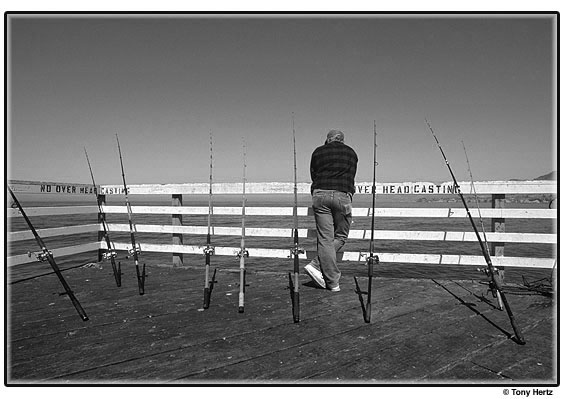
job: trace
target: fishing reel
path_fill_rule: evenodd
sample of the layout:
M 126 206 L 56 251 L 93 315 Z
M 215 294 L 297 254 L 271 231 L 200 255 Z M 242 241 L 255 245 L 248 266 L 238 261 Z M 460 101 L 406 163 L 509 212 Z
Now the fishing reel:
M 139 254 L 141 253 L 141 249 L 140 244 L 136 244 L 135 249 L 132 248 L 127 250 L 130 255 Z
M 380 262 L 378 255 L 374 255 L 372 256 L 366 256 L 366 260 L 367 264 L 379 264 Z
M 305 249 L 301 247 L 295 247 L 291 249 L 290 250 L 290 254 L 288 257 L 288 258 L 297 257 L 301 254 L 305 254 Z
M 501 277 L 500 275 L 500 271 L 496 267 L 492 267 L 490 272 L 490 268 L 486 267 L 482 268 L 478 268 L 477 271 L 478 271 L 485 274 L 490 279 L 489 283 L 488 281 L 489 291 L 492 291 L 493 296 L 496 297 L 497 295 L 497 290 L 495 287 L 494 278 L 495 278 L 493 274 L 497 274 L 497 277 Z
M 497 299 L 498 303 L 498 309 L 503 311 L 504 306 L 503 302 L 501 298 L 500 291 L 501 286 L 503 283 L 503 271 L 493 266 L 491 272 L 488 267 L 480 269 L 479 267 L 477 270 L 485 274 L 490 279 L 487 284 L 488 286 L 487 293 L 491 293 L 493 298 Z
M 249 257 L 249 253 L 248 250 L 244 249 L 246 250 L 241 250 L 237 252 L 236 253 L 236 257 L 237 259 L 241 259 L 243 257 L 247 258 Z
M 215 255 L 215 247 L 210 245 L 208 245 L 203 249 L 204 255 L 208 255 L 211 256 Z
M 53 256 L 52 252 L 49 250 L 43 250 L 43 252 L 38 253 L 34 253 L 30 251 L 28 251 L 28 257 L 31 257 L 33 253 L 35 256 L 39 262 L 44 262 L 48 260 L 49 258 Z
M 501 280 L 500 283 L 503 283 L 504 274 L 503 276 L 504 271 L 497 268 L 498 267 L 492 266 L 491 270 L 491 272 L 489 267 L 479 268 L 476 270 L 483 273 L 488 277 L 492 279 L 495 279 L 494 274 Z
M 378 256 L 378 255 L 375 254 L 371 256 L 367 253 L 362 253 L 361 251 L 360 256 L 360 258 L 365 258 L 367 266 L 368 265 L 375 264 L 379 264 L 380 260 Z
M 10 208 L 15 209 L 17 210 L 18 214 L 20 214 L 21 216 L 22 213 L 17 203 L 13 202 L 10 204 Z
M 105 260 L 110 260 L 116 257 L 117 256 L 117 252 L 113 250 L 109 250 L 111 251 L 104 252 L 102 255 L 102 259 Z

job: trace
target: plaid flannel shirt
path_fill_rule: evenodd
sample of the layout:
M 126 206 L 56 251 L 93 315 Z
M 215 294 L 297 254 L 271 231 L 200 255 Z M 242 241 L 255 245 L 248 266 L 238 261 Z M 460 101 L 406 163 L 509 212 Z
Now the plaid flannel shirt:
M 337 141 L 333 141 L 315 149 L 312 155 L 310 165 L 310 173 L 312 181 L 311 192 L 316 189 L 335 190 L 352 194 L 355 192 L 354 181 L 356 173 L 358 158 L 356 153 L 352 148 L 341 142 Z

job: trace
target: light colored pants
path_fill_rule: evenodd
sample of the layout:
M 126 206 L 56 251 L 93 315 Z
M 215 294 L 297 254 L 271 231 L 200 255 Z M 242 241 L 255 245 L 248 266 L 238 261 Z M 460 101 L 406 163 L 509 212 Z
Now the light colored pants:
M 317 235 L 317 246 L 318 256 L 310 262 L 321 270 L 328 288 L 333 288 L 339 285 L 339 281 L 341 273 L 337 265 L 336 253 L 344 246 L 348 236 L 350 227 L 352 220 L 352 197 L 347 193 L 334 190 L 325 190 L 317 189 L 313 191 L 313 210 L 316 223 Z

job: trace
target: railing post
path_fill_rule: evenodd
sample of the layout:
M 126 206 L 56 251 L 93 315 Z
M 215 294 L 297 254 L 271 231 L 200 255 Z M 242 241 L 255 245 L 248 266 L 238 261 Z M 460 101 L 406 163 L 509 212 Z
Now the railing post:
M 491 228 L 493 232 L 498 233 L 505 233 L 505 218 L 492 218 L 491 223 Z M 504 256 L 504 242 L 490 242 L 490 252 L 492 256 L 499 257 Z M 505 208 L 505 194 L 492 194 L 492 208 Z M 497 267 L 503 272 L 504 267 Z
M 172 261 L 173 263 L 173 267 L 178 267 L 183 266 L 183 253 L 173 253 L 173 257 Z M 172 245 L 183 245 L 183 235 L 181 234 L 173 233 L 172 240 Z M 182 206 L 182 194 L 172 194 L 172 206 Z M 182 226 L 182 214 L 172 214 L 172 226 Z
M 97 199 L 98 203 L 101 207 L 105 206 L 106 198 L 105 194 L 97 194 Z M 104 232 L 103 229 L 98 228 L 98 242 L 101 242 L 105 240 Z M 106 216 L 105 213 L 100 213 L 99 211 L 98 216 L 98 223 L 101 224 L 104 222 Z M 98 250 L 98 262 L 101 262 L 103 259 L 104 249 L 100 248 Z

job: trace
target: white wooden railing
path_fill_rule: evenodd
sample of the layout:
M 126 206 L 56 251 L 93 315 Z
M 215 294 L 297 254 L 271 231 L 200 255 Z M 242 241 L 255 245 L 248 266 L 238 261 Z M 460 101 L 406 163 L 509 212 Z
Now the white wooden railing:
M 556 181 L 512 181 L 508 182 L 475 182 L 477 195 L 491 195 L 491 208 L 480 207 L 482 218 L 491 219 L 491 232 L 486 232 L 486 238 L 490 245 L 494 265 L 541 268 L 553 268 L 555 260 L 551 258 L 509 257 L 504 254 L 504 243 L 543 244 L 558 245 L 558 233 L 513 233 L 505 231 L 505 220 L 513 218 L 524 219 L 550 219 L 556 226 L 557 210 L 548 206 L 541 208 L 509 208 L 511 204 L 506 202 L 506 195 L 519 194 L 540 194 L 555 197 L 557 192 Z M 163 237 L 163 242 L 156 243 L 140 242 L 142 252 L 171 253 L 173 265 L 182 265 L 184 255 L 194 254 L 202 255 L 204 246 L 183 245 L 183 235 L 207 235 L 207 226 L 189 226 L 182 223 L 182 215 L 208 215 L 208 206 L 182 206 L 183 199 L 193 195 L 205 195 L 209 193 L 208 184 L 190 184 L 134 185 L 128 186 L 133 214 L 172 215 L 172 224 L 163 225 L 147 224 L 135 224 L 136 233 L 149 233 Z M 107 196 L 123 196 L 123 186 L 102 185 L 95 190 L 92 185 L 43 182 L 10 181 L 9 185 L 16 195 L 91 196 L 93 203 L 95 192 L 105 214 L 126 214 L 127 210 L 125 206 L 106 205 Z M 38 232 L 43 238 L 94 232 L 98 232 L 98 240 L 64 248 L 50 248 L 56 257 L 83 253 L 97 250 L 100 255 L 106 249 L 101 224 L 95 224 L 39 229 Z M 425 231 L 375 230 L 375 240 L 387 240 L 463 242 L 476 242 L 477 238 L 468 223 L 469 231 Z M 463 255 L 398 253 L 378 253 L 381 262 L 450 265 L 484 265 L 483 256 Z M 430 197 L 454 193 L 452 182 L 437 184 L 425 182 L 405 183 L 382 183 L 377 185 L 376 192 L 378 197 L 392 195 L 423 195 Z M 447 206 L 440 208 L 376 208 L 375 218 L 468 218 L 464 208 Z M 94 205 L 60 207 L 40 207 L 24 209 L 30 217 L 78 214 L 98 214 L 98 207 Z M 248 195 L 259 194 L 270 195 L 293 194 L 293 183 L 247 183 L 246 190 Z M 247 206 L 245 212 L 246 216 L 292 216 L 293 210 L 291 206 Z M 251 237 L 270 237 L 291 238 L 292 228 L 262 227 L 246 227 L 245 235 Z M 135 206 L 135 197 L 139 195 L 166 195 L 172 198 L 172 206 Z M 247 248 L 251 257 L 288 258 L 289 252 L 286 241 L 283 248 Z M 242 183 L 218 183 L 213 185 L 214 197 L 242 193 Z M 212 225 L 213 236 L 240 236 L 242 232 L 240 227 Z M 35 258 L 25 254 L 10 254 L 7 258 L 7 266 L 36 262 Z M 213 215 L 242 215 L 242 207 L 213 206 Z M 34 239 L 31 231 L 10 231 L 7 238 L 8 242 Z M 370 240 L 370 230 L 351 229 L 349 239 Z M 343 261 L 364 261 L 366 253 L 346 251 L 342 255 Z M 356 187 L 357 196 L 371 196 L 371 183 L 359 183 Z M 232 256 L 240 248 L 215 246 L 215 254 Z M 353 208 L 353 218 L 370 218 L 371 208 Z M 109 231 L 114 232 L 129 232 L 129 224 L 109 223 Z M 310 208 L 301 206 L 297 208 L 299 218 L 312 217 Z M 316 232 L 306 228 L 299 228 L 299 236 L 303 238 L 314 237 Z M 116 249 L 125 251 L 131 248 L 130 242 L 112 242 Z M 470 182 L 460 182 L 460 191 L 466 195 L 470 195 Z M 298 194 L 309 194 L 309 183 L 299 183 Z M 7 213 L 8 219 L 20 216 L 18 209 L 8 208 Z M 313 251 L 307 251 L 300 257 L 311 258 Z M 478 217 L 478 209 L 471 209 L 472 217 Z

